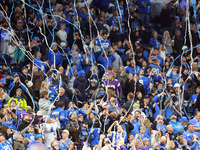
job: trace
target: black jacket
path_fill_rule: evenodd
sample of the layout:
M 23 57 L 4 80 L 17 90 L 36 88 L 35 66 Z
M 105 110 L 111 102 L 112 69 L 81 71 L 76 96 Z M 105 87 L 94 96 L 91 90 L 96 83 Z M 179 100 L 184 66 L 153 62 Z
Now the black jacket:
M 74 84 L 74 88 L 77 88 L 81 93 L 83 97 L 82 96 L 81 101 L 84 101 L 85 99 L 85 92 L 87 85 L 87 79 L 86 81 L 85 77 L 79 77 L 75 79 Z

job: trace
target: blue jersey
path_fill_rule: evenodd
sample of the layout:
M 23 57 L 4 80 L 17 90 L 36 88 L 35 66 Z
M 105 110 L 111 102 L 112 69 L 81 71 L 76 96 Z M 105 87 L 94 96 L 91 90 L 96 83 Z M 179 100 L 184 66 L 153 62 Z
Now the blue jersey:
M 179 75 L 173 72 L 170 73 L 170 77 L 172 80 L 172 84 L 175 85 L 173 84 L 178 83 L 178 79 L 181 77 Z
M 0 150 L 13 150 L 12 145 L 13 142 L 11 138 L 7 140 L 6 139 L 5 143 L 0 143 Z
M 149 88 L 150 83 L 150 79 L 146 77 L 139 77 L 139 80 L 138 80 L 144 87 L 146 95 Z
M 26 136 L 29 140 L 34 141 L 35 141 L 35 136 L 36 138 L 37 134 L 33 134 L 25 133 L 25 138 Z
M 100 45 L 101 43 L 101 48 L 102 46 L 104 50 L 105 49 L 110 46 L 111 46 L 111 42 L 108 40 L 101 40 Z
M 59 107 L 59 108 L 56 109 L 51 112 L 50 117 L 51 118 L 55 119 L 55 116 L 59 116 L 60 112 L 65 110 L 63 110 L 63 109 Z
M 151 67 L 154 73 L 154 74 L 159 75 L 161 73 L 161 69 L 158 65 L 152 64 L 150 64 L 149 67 Z
M 129 74 L 129 73 L 134 74 L 134 73 L 139 74 L 139 73 L 141 69 L 139 66 L 135 66 L 135 68 L 134 68 L 130 66 L 129 66 L 127 67 L 126 68 L 126 73 Z
M 94 128 L 94 131 L 90 134 L 93 134 L 91 136 L 91 140 L 90 145 L 93 146 L 100 144 L 99 143 L 99 138 L 98 140 L 99 136 L 100 130 L 99 128 Z M 88 129 L 87 132 L 90 133 L 91 131 L 91 129 Z
M 154 39 L 150 39 L 150 40 L 149 44 L 153 44 L 154 48 L 158 48 L 159 49 L 161 44 L 160 41 Z

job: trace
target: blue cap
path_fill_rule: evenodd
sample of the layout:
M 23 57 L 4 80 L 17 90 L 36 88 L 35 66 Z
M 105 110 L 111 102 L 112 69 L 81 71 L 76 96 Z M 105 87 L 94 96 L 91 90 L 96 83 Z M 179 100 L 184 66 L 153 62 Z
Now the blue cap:
M 166 51 L 165 54 L 166 55 L 170 55 L 170 52 Z
M 15 73 L 14 76 L 15 78 L 15 76 L 19 76 L 18 73 Z
M 32 40 L 42 41 L 39 39 L 40 38 L 36 36 L 35 38 L 34 36 Z
M 171 2 L 170 2 L 166 5 L 171 6 L 174 4 Z
M 43 136 L 41 134 L 37 134 L 36 137 L 37 138 L 42 138 L 44 140 Z
M 1 82 L 4 84 L 6 84 L 6 79 L 5 78 L 1 78 L 0 81 Z
M 180 120 L 180 121 L 187 122 L 188 120 L 186 117 L 182 116 Z
M 85 76 L 85 72 L 86 71 L 82 70 L 78 72 L 78 77 L 82 77 Z
M 181 17 L 177 16 L 175 18 L 175 22 L 178 18 L 180 21 L 180 18 Z

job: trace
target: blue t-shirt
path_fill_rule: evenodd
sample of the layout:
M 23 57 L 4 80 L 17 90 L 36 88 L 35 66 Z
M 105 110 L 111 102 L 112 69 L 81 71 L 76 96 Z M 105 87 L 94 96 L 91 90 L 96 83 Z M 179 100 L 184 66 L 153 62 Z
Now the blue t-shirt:
M 99 143 L 99 138 L 98 140 L 99 136 L 100 130 L 99 128 L 94 128 L 94 131 L 90 134 L 93 134 L 91 136 L 91 140 L 90 145 L 93 146 L 100 144 Z M 91 129 L 88 129 L 87 132 L 90 133 L 91 131 Z
M 173 133 L 176 134 L 179 132 L 182 132 L 183 134 L 184 130 L 184 126 L 179 122 L 177 122 L 169 121 L 169 124 L 172 125 L 173 129 Z
M 178 83 L 178 79 L 181 77 L 179 75 L 173 72 L 170 73 L 170 77 L 172 80 L 172 84 L 175 85 L 173 84 Z
M 194 118 L 192 119 L 188 122 L 193 124 L 195 128 L 200 128 L 200 124 L 199 126 L 200 122 L 200 121 L 198 121 Z M 196 131 L 199 132 L 200 134 L 200 131 Z

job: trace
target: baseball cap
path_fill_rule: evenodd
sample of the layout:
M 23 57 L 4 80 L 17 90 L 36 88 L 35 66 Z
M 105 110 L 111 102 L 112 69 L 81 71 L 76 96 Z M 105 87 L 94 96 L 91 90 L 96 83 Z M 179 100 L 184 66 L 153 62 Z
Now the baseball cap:
M 67 45 L 66 41 L 61 41 L 60 46 L 63 46 L 61 47 L 67 46 Z
M 102 104 L 102 108 L 103 107 L 107 105 L 109 104 L 105 102 Z
M 14 76 L 15 78 L 15 76 L 19 76 L 18 73 L 15 73 Z
M 187 122 L 188 122 L 188 119 L 186 117 L 182 116 L 180 120 L 180 121 Z
M 19 22 L 22 23 L 22 22 L 23 21 L 19 19 L 17 22 L 18 24 Z
M 6 84 L 6 79 L 5 78 L 1 78 L 0 81 L 1 82 L 4 84 Z
M 92 84 L 93 82 L 96 86 L 97 84 L 98 83 L 96 79 L 92 79 L 91 82 Z
M 40 138 L 44 139 L 42 135 L 41 134 L 37 134 L 36 137 L 36 138 Z
M 34 36 L 32 40 L 42 41 L 39 39 L 40 38 L 36 36 L 35 38 Z
M 28 69 L 28 66 L 26 64 L 25 67 L 24 65 L 22 69 Z
M 69 131 L 66 129 L 65 129 L 61 132 L 68 134 L 69 136 Z
M 166 51 L 165 54 L 166 55 L 170 55 L 170 52 Z
M 173 87 L 174 88 L 180 88 L 180 84 L 176 83 L 175 84 Z
M 37 116 L 43 116 L 42 112 L 40 111 L 38 111 L 37 114 Z
M 182 48 L 182 50 L 188 49 L 188 47 L 184 45 Z
M 81 77 L 85 76 L 85 71 L 84 70 L 80 70 L 78 73 L 78 77 Z

